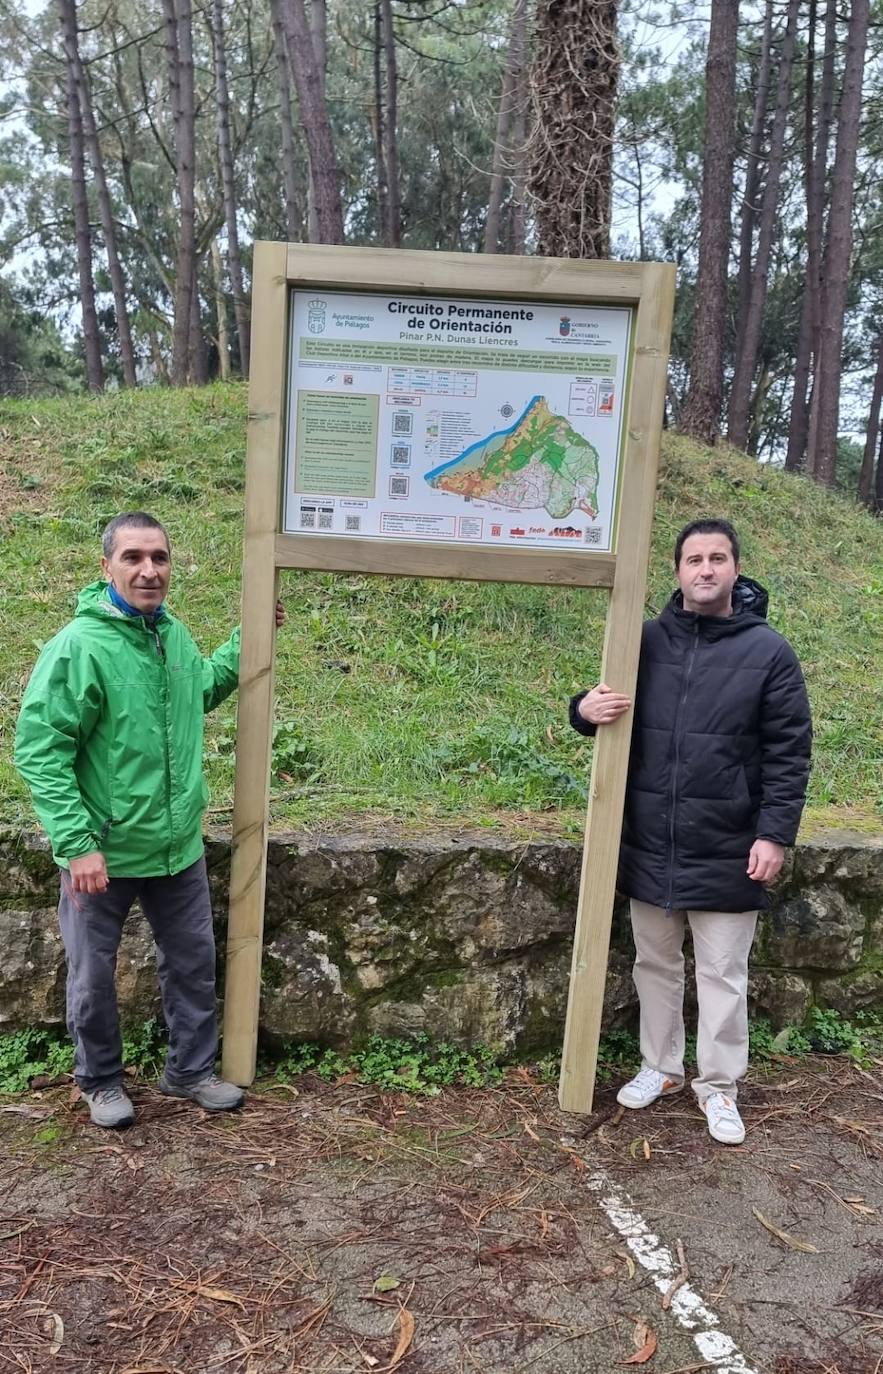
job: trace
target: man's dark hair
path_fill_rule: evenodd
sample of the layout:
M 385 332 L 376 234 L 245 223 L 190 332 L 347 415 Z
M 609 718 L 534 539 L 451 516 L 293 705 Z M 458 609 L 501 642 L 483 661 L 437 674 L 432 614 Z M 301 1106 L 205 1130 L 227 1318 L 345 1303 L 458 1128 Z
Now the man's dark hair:
M 105 528 L 102 535 L 102 546 L 104 557 L 108 559 L 113 555 L 117 533 L 123 528 L 146 529 L 156 529 L 162 532 L 166 542 L 167 548 L 170 552 L 170 542 L 167 530 L 162 523 L 149 514 L 143 511 L 133 511 L 119 514 L 110 521 Z
M 723 519 L 710 518 L 692 521 L 681 530 L 676 539 L 674 550 L 674 567 L 679 568 L 684 543 L 691 536 L 697 534 L 712 534 L 717 533 L 725 535 L 729 540 L 733 555 L 734 562 L 738 565 L 740 561 L 740 550 L 738 537 L 734 528 L 729 522 Z

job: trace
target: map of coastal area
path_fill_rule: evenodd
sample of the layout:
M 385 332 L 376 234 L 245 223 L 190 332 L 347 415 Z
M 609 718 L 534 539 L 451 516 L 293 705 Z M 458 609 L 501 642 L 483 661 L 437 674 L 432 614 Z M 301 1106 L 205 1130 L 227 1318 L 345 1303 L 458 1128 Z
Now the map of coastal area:
M 426 473 L 426 480 L 434 489 L 459 495 L 467 500 L 480 500 L 512 510 L 546 510 L 553 520 L 565 519 L 573 510 L 581 510 L 594 519 L 598 510 L 599 454 L 593 445 L 573 428 L 567 419 L 552 412 L 544 396 L 534 396 L 519 418 L 507 430 L 497 431 L 471 445 L 460 456 Z

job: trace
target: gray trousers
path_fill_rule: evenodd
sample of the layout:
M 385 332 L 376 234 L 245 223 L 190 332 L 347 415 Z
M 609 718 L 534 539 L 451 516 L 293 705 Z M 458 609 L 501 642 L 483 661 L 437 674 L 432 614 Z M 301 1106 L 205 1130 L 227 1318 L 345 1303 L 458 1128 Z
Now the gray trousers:
M 102 894 L 74 893 L 68 871 L 62 869 L 59 919 L 67 960 L 67 1025 L 75 1046 L 74 1072 L 78 1085 L 88 1091 L 121 1083 L 123 1076 L 122 1049 L 115 984 L 116 960 L 124 923 L 134 901 L 138 898 L 157 946 L 157 967 L 169 1042 L 165 1075 L 170 1082 L 182 1085 L 198 1081 L 213 1071 L 217 1050 L 214 935 L 205 858 L 174 876 L 141 878 L 113 877 Z
M 699 1015 L 697 1045 L 698 1076 L 690 1084 L 700 1102 L 719 1091 L 736 1100 L 738 1080 L 745 1075 L 748 1063 L 747 963 L 756 928 L 758 912 L 670 911 L 632 899 L 630 905 L 636 955 L 633 976 L 640 1003 L 640 1042 L 643 1066 L 652 1068 L 674 1081 L 683 1083 L 685 1038 L 683 1014 L 684 974 L 683 942 L 686 923 L 689 919 L 693 940 Z

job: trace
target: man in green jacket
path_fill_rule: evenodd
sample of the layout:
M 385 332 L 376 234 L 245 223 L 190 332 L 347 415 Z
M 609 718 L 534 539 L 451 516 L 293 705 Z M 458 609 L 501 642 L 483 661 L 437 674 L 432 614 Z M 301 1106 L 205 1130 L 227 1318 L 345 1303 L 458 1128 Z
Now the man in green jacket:
M 122 1048 L 115 987 L 116 957 L 125 918 L 137 897 L 152 930 L 169 1041 L 168 1060 L 158 1088 L 169 1096 L 191 1099 L 209 1111 L 237 1109 L 243 1102 L 241 1089 L 216 1077 L 217 1033 L 213 926 L 202 836 L 202 818 L 208 795 L 203 775 L 203 717 L 235 690 L 238 682 L 239 630 L 209 658 L 203 658 L 187 629 L 163 605 L 171 574 L 170 545 L 165 527 L 144 511 L 118 515 L 103 532 L 102 579 L 81 591 L 75 618 L 44 646 L 24 694 L 16 733 L 15 758 L 61 871 L 60 924 L 67 957 L 67 1022 L 75 1047 L 75 1075 L 95 1125 L 124 1128 L 133 1120 L 133 1106 L 123 1087 Z M 284 623 L 284 609 L 277 603 L 276 624 Z

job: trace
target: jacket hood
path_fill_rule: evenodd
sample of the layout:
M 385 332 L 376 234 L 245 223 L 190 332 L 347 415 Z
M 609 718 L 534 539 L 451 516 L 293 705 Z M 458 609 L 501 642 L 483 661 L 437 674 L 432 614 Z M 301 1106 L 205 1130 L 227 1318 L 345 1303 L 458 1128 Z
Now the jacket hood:
M 673 594 L 662 615 L 670 623 L 672 618 L 680 625 L 692 626 L 698 621 L 707 633 L 736 633 L 750 625 L 765 622 L 768 608 L 768 591 L 754 579 L 740 574 L 735 582 L 732 595 L 733 613 L 728 617 L 703 616 L 696 612 L 689 611 L 684 608 L 682 592 L 678 589 Z

